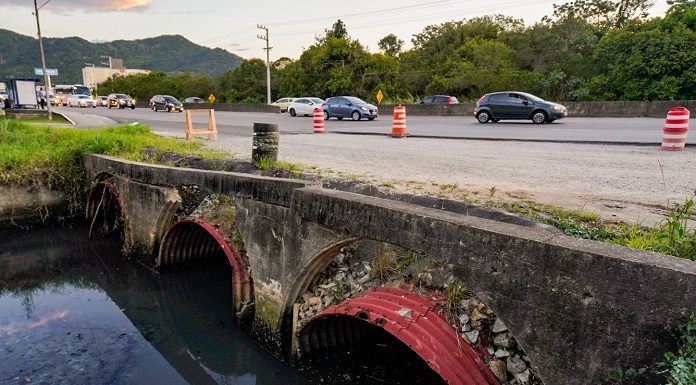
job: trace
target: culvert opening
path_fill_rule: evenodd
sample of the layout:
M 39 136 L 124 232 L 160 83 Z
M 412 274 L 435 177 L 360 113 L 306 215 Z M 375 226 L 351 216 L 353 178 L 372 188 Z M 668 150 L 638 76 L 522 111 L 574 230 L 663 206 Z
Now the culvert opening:
M 156 265 L 160 270 L 169 271 L 176 271 L 184 268 L 188 271 L 198 265 L 207 265 L 221 261 L 225 261 L 227 268 L 223 270 L 230 278 L 231 283 L 230 298 L 232 299 L 234 312 L 233 317 L 240 322 L 253 315 L 253 285 L 248 267 L 238 250 L 228 243 L 213 225 L 196 218 L 187 218 L 176 223 L 168 230 L 162 239 Z
M 125 229 L 125 209 L 122 201 L 114 185 L 110 181 L 106 180 L 100 182 L 93 187 L 89 195 L 87 204 L 86 217 L 89 224 L 89 236 L 107 236 L 115 234 L 121 234 Z
M 413 349 L 402 342 L 381 327 L 354 317 L 339 315 L 334 315 L 321 318 L 307 325 L 299 337 L 303 339 L 301 367 L 321 375 L 325 383 L 333 385 L 346 384 L 365 385 L 369 384 L 416 385 L 420 384 L 437 385 L 447 384 Z

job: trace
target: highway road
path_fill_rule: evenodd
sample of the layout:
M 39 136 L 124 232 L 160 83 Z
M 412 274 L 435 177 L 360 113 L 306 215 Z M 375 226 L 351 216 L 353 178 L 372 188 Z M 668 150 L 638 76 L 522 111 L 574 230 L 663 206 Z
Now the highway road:
M 503 140 L 556 141 L 565 142 L 598 143 L 660 143 L 664 120 L 652 118 L 567 118 L 550 124 L 536 125 L 528 121 L 519 121 L 479 124 L 473 117 L 438 117 L 408 116 L 408 131 L 410 135 L 425 137 L 444 138 L 459 138 Z M 222 136 L 251 136 L 253 122 L 272 123 L 278 124 L 281 132 L 287 134 L 312 133 L 312 117 L 291 117 L 287 114 L 222 112 L 216 111 L 216 118 L 218 130 Z M 143 108 L 132 110 L 109 109 L 101 107 L 94 109 L 82 109 L 62 107 L 58 109 L 71 116 L 88 115 L 96 115 L 109 118 L 120 123 L 140 122 L 150 126 L 154 131 L 183 134 L 185 117 L 183 113 L 156 112 Z M 374 121 L 340 121 L 333 119 L 325 122 L 327 132 L 354 134 L 387 134 L 391 132 L 391 116 L 382 116 Z M 207 116 L 195 114 L 194 124 L 205 125 Z M 691 135 L 687 143 L 696 144 L 696 135 Z

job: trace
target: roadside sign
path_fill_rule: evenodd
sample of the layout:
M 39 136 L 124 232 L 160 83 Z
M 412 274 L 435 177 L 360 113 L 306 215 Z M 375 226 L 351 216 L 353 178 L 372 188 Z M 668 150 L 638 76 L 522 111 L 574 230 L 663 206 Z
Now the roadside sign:
M 210 103 L 214 103 L 216 99 L 216 97 L 211 93 L 208 98 L 208 99 Z
M 381 102 L 383 99 L 383 94 L 381 90 L 379 90 L 376 96 L 378 103 L 379 104 L 381 104 Z
M 58 76 L 58 70 L 53 68 L 47 68 L 46 71 L 47 75 L 52 76 Z M 34 71 L 35 75 L 39 76 L 43 76 L 43 72 L 42 68 L 34 68 Z

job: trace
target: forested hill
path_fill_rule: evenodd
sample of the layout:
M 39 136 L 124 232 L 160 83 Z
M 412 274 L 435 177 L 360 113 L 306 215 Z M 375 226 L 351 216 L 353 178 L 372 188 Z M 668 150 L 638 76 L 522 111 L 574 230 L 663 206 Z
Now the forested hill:
M 97 66 L 106 61 L 102 56 L 110 56 L 124 59 L 125 67 L 162 71 L 172 74 L 187 72 L 210 76 L 216 76 L 239 66 L 243 59 L 220 48 L 213 49 L 197 45 L 179 35 L 166 35 L 157 37 L 131 41 L 119 40 L 103 43 L 92 43 L 79 37 L 59 38 L 43 38 L 47 68 L 58 68 L 59 76 L 55 78 L 54 83 L 82 83 L 81 69 L 89 62 Z M 40 66 L 38 43 L 35 38 L 18 34 L 8 30 L 0 29 L 0 82 L 9 76 L 22 77 L 34 77 L 34 68 Z

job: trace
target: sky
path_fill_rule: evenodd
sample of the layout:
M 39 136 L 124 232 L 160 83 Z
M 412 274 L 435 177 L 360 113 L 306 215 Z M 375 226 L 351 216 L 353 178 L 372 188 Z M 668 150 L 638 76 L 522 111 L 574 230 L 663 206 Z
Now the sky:
M 219 47 L 245 58 L 265 57 L 265 42 L 257 38 L 258 33 L 266 33 L 256 27 L 260 24 L 269 28 L 272 60 L 285 56 L 295 58 L 339 18 L 346 23 L 349 35 L 374 52 L 378 51 L 377 43 L 381 37 L 393 33 L 406 42 L 405 48 L 409 48 L 412 35 L 421 32 L 425 26 L 489 14 L 500 14 L 521 18 L 529 25 L 552 13 L 553 5 L 564 0 L 465 0 L 383 0 L 379 1 L 359 0 L 316 0 L 288 1 L 256 0 L 252 1 L 218 0 L 50 0 L 39 11 L 43 37 L 61 37 L 78 36 L 90 41 L 133 40 L 168 34 L 180 34 L 195 43 L 213 48 Z M 37 33 L 32 0 L 0 0 L 0 28 L 35 37 Z M 657 0 L 650 12 L 652 16 L 663 16 L 668 7 L 665 0 Z M 48 0 L 38 0 L 39 7 Z

